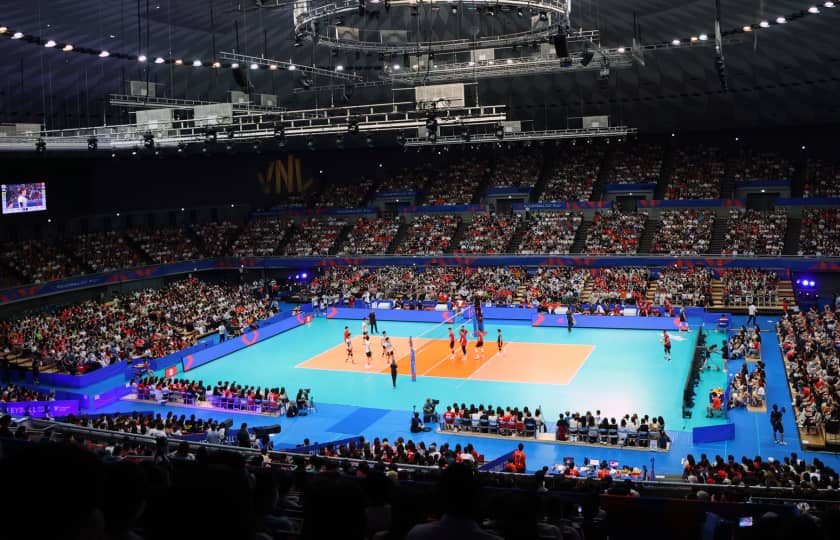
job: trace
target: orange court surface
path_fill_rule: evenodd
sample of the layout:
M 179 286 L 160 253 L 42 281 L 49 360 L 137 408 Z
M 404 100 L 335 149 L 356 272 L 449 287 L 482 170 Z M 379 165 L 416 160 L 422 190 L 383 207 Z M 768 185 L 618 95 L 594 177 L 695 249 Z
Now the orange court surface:
M 461 356 L 460 346 L 456 343 L 455 358 L 451 357 L 448 339 L 415 338 L 414 342 L 417 376 L 490 381 L 564 385 L 569 384 L 594 349 L 594 345 L 566 344 L 551 344 L 512 342 L 505 343 L 503 351 L 499 352 L 495 342 L 485 342 L 483 358 L 476 358 L 475 341 L 470 341 L 467 348 L 467 359 Z M 358 336 L 351 339 L 355 363 L 348 362 L 344 342 L 297 365 L 297 368 L 380 373 L 390 373 L 389 365 L 382 353 L 381 337 L 373 336 L 370 341 L 372 354 L 370 367 L 366 367 L 366 362 L 362 337 Z M 408 337 L 391 337 L 400 374 L 410 375 L 410 359 Z

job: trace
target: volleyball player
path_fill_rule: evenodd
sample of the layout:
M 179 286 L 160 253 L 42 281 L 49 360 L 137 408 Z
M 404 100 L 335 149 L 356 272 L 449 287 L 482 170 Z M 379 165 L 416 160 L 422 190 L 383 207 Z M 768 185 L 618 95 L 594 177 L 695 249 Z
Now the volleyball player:
M 352 363 L 356 363 L 353 355 L 351 335 L 348 327 L 345 325 L 344 336 L 344 340 L 346 348 L 347 356 L 345 362 L 352 361 Z
M 450 326 L 448 331 L 449 335 L 449 343 L 450 349 L 451 355 L 450 353 L 450 358 L 453 359 L 455 358 L 455 337 L 453 331 L 451 327 Z
M 667 331 L 663 330 L 663 337 L 659 342 L 663 343 L 664 353 L 665 360 L 669 362 L 671 361 L 671 340 L 669 335 Z
M 386 349 L 386 359 L 390 359 L 389 363 L 394 363 L 394 349 L 389 337 L 384 337 L 384 345 Z
M 498 352 L 502 352 L 503 346 L 503 338 L 501 329 L 497 329 L 497 342 Z
M 386 343 L 388 340 L 387 332 L 383 330 L 382 335 L 381 341 L 382 351 L 381 358 L 385 358 L 387 352 L 386 347 Z M 373 328 L 370 329 L 373 330 Z
M 467 359 L 467 331 L 462 328 L 460 335 L 460 343 L 462 354 L 462 358 Z
M 366 368 L 371 368 L 371 363 L 370 365 L 372 355 L 370 345 L 370 336 L 366 333 L 363 337 L 363 343 L 366 360 Z
M 483 332 L 479 331 L 477 334 L 477 339 L 475 347 L 475 359 L 479 359 L 483 358 L 483 347 L 484 343 Z
M 367 334 L 367 318 L 363 318 L 362 321 L 362 334 L 363 336 Z

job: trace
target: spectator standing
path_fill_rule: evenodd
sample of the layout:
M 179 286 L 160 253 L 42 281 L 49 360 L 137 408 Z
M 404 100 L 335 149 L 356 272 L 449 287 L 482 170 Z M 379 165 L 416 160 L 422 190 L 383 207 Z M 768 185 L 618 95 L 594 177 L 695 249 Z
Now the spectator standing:
M 237 446 L 244 448 L 250 448 L 251 446 L 250 435 L 248 431 L 247 424 L 243 422 L 240 429 L 237 433 Z
M 378 331 L 377 323 L 375 313 L 373 309 L 371 309 L 369 317 L 369 321 L 370 331 L 372 333 L 377 333 Z
M 748 318 L 745 326 L 749 326 L 752 324 L 756 324 L 756 313 L 757 309 L 754 301 L 751 301 L 748 307 Z
M 774 442 L 783 445 L 787 444 L 784 440 L 784 428 L 782 422 L 782 418 L 785 408 L 783 407 L 779 409 L 777 404 L 774 404 L 770 415 L 770 419 L 773 430 L 773 436 Z M 778 440 L 777 437 L 777 432 L 778 434 Z

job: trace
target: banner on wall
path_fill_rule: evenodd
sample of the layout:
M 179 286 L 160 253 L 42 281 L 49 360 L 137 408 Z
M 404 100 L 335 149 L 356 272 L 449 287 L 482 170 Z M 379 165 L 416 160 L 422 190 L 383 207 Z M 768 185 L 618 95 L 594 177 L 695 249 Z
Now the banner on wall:
M 614 202 L 610 201 L 573 201 L 569 202 L 558 201 L 554 202 L 532 203 L 516 203 L 511 206 L 514 211 L 549 211 L 572 210 L 603 209 L 608 208 L 612 208 Z
M 257 181 L 263 193 L 270 195 L 293 194 L 303 194 L 311 190 L 315 183 L 312 178 L 304 175 L 302 167 L 301 159 L 293 154 L 289 154 L 283 159 L 276 159 L 269 162 L 263 171 L 257 171 Z
M 650 208 L 708 208 L 725 207 L 742 208 L 746 206 L 746 199 L 740 199 L 690 200 L 648 200 L 645 199 L 637 201 L 637 207 L 641 209 Z

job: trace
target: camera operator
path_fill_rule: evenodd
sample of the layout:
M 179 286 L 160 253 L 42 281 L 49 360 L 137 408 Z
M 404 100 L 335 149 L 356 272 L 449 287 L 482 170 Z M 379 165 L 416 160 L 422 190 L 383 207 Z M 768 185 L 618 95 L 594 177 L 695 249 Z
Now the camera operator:
M 416 433 L 423 432 L 426 430 L 425 426 L 421 420 L 418 412 L 414 412 L 411 420 L 410 429 L 410 433 Z
M 435 410 L 436 405 L 440 403 L 438 399 L 433 400 L 428 396 L 423 407 L 423 422 L 427 423 L 434 422 L 436 423 L 439 422 L 439 416 Z

